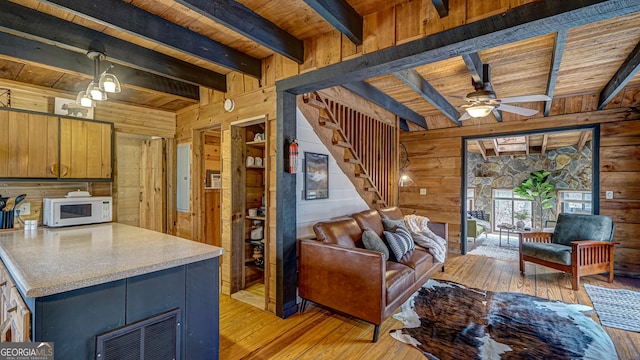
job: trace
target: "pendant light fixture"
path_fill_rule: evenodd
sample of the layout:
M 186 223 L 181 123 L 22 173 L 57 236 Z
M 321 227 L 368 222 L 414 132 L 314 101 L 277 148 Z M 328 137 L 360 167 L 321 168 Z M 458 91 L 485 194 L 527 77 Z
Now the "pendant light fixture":
M 90 51 L 86 54 L 88 58 L 94 61 L 94 76 L 92 81 L 88 86 L 86 90 L 79 93 L 76 99 L 76 103 L 84 107 L 95 107 L 95 101 L 102 101 L 107 100 L 107 93 L 117 93 L 121 92 L 121 86 L 116 76 L 107 72 L 113 67 L 112 63 L 104 72 L 100 73 L 100 62 L 106 58 L 104 53 L 97 51 Z

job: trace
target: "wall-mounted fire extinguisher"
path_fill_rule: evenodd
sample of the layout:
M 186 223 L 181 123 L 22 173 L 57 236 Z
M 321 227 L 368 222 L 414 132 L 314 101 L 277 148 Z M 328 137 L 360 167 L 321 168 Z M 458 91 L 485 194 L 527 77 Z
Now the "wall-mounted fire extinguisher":
M 296 173 L 297 162 L 298 158 L 298 145 L 295 138 L 289 146 L 289 173 L 294 174 Z

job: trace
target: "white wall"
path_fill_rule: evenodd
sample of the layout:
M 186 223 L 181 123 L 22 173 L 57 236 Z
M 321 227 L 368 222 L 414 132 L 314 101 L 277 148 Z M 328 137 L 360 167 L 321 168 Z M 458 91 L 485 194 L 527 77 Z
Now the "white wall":
M 338 166 L 335 160 L 327 148 L 321 141 L 303 114 L 297 108 L 297 140 L 299 147 L 299 155 L 298 170 L 296 178 L 297 208 L 297 237 L 313 234 L 312 226 L 317 222 L 346 216 L 369 208 L 365 201 L 361 198 L 354 186 Z M 329 155 L 329 199 L 304 200 L 304 151 Z

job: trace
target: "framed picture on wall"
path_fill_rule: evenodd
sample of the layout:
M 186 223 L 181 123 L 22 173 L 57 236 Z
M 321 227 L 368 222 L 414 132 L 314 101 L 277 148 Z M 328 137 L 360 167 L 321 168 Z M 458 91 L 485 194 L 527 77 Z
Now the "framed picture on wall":
M 305 152 L 305 165 L 304 188 L 304 194 L 305 200 L 324 199 L 329 198 L 329 192 L 328 183 L 329 179 L 328 160 L 328 155 L 308 152 Z
M 63 115 L 70 116 L 87 119 L 93 119 L 94 115 L 94 108 L 83 107 L 77 104 L 76 104 L 75 100 L 61 98 L 55 97 L 54 102 L 54 113 L 59 115 Z

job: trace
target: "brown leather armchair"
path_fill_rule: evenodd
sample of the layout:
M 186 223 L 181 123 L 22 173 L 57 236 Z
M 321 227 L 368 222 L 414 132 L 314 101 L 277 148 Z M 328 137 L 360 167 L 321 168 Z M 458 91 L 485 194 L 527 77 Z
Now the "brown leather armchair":
M 382 253 L 365 249 L 362 242 L 362 234 L 365 229 L 370 229 L 382 236 L 384 230 L 380 213 L 375 210 L 368 210 L 353 215 L 347 219 L 318 223 L 313 226 L 317 239 L 300 239 L 299 244 L 299 272 L 298 276 L 299 296 L 303 299 L 299 309 L 302 313 L 308 300 L 315 303 L 375 324 L 373 342 L 377 342 L 380 324 L 393 313 L 438 270 L 443 269 L 444 264 L 435 262 L 433 256 L 425 249 L 418 247 L 404 255 L 398 262 L 384 259 Z M 446 239 L 447 224 L 428 223 L 433 232 Z M 402 217 L 402 213 L 397 209 L 388 209 L 384 217 Z

